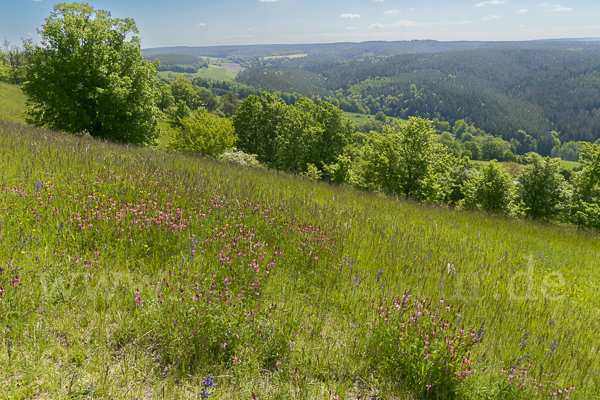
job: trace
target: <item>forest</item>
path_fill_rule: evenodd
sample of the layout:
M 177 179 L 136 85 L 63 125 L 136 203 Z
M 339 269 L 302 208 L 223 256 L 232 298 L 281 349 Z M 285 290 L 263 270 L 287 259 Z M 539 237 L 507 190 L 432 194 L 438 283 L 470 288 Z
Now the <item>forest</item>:
M 449 122 L 452 126 L 457 120 L 466 120 L 492 135 L 502 137 L 505 141 L 517 140 L 518 131 L 524 131 L 539 142 L 548 140 L 550 132 L 555 131 L 562 142 L 577 141 L 595 141 L 600 137 L 600 48 L 594 43 L 572 43 L 570 48 L 563 42 L 527 47 L 510 44 L 436 53 L 354 58 L 312 55 L 304 58 L 267 60 L 239 75 L 237 81 L 263 90 L 296 93 L 306 96 L 314 95 L 335 98 L 343 110 L 374 115 L 381 110 L 387 116 L 403 118 L 417 116 Z M 545 155 L 551 155 L 552 147 L 542 145 L 539 151 Z
M 197 56 L 181 54 L 166 54 L 164 55 L 146 57 L 147 60 L 151 61 L 159 60 L 161 64 L 156 67 L 156 71 L 168 71 L 188 73 L 195 73 L 202 68 L 208 68 L 209 63 L 207 60 Z

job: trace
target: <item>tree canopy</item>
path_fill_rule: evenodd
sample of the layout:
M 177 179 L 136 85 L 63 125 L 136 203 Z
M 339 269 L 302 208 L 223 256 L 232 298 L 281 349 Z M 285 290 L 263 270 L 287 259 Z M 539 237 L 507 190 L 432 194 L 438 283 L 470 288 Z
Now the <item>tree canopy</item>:
M 434 143 L 434 130 L 430 122 L 421 118 L 411 117 L 408 122 L 398 124 L 396 129 L 386 125 L 383 134 L 373 133 L 364 150 L 365 165 L 362 171 L 363 180 L 368 184 L 392 193 L 410 198 L 423 198 L 423 183 L 428 176 L 441 150 L 440 145 Z
M 153 144 L 158 135 L 157 128 L 159 113 L 155 105 L 158 93 L 154 80 L 156 73 L 155 65 L 143 59 L 138 36 L 133 36 L 127 41 L 128 36 L 140 33 L 132 19 L 111 18 L 110 11 L 96 10 L 86 3 L 58 3 L 39 32 L 42 36 L 41 45 L 30 45 L 28 49 L 28 60 L 29 64 L 23 89 L 28 98 L 28 121 L 36 125 L 78 134 L 87 133 L 91 136 L 121 142 L 141 144 Z
M 203 155 L 210 158 L 216 158 L 232 147 L 235 143 L 236 139 L 233 126 L 230 119 L 220 117 L 205 111 L 200 111 L 193 117 L 188 117 L 180 119 L 181 126 L 169 129 L 169 134 L 171 141 L 169 145 L 170 150 Z
M 534 219 L 552 219 L 560 212 L 565 200 L 564 189 L 564 179 L 560 172 L 560 163 L 558 159 L 552 159 L 549 157 L 543 158 L 538 154 L 531 152 L 526 155 L 527 165 L 524 166 L 521 173 L 518 177 L 517 194 L 518 199 L 523 203 L 524 211 L 525 215 Z
M 286 105 L 284 101 L 274 94 L 265 93 L 260 97 L 250 96 L 242 102 L 234 117 L 234 125 L 238 139 L 238 147 L 247 153 L 256 154 L 260 161 L 271 167 L 293 172 L 306 172 L 310 165 L 325 173 L 324 178 L 337 181 L 341 172 L 346 169 L 339 162 L 346 163 L 343 154 L 353 130 L 351 122 L 343 116 L 343 112 L 330 103 L 318 100 L 315 102 L 305 97 L 292 106 Z

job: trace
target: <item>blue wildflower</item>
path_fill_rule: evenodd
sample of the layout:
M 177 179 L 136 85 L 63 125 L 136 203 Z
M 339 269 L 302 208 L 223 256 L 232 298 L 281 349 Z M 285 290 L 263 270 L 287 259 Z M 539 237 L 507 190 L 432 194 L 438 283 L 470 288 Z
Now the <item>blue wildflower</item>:
M 484 320 L 481 325 L 478 332 L 476 337 L 474 341 L 476 344 L 481 343 L 482 340 L 485 333 L 484 327 L 486 320 Z
M 58 229 L 57 234 L 57 236 L 60 236 L 62 233 L 64 226 L 65 228 L 65 223 L 63 222 L 61 222 Z
M 203 387 L 201 393 L 201 398 L 203 399 L 207 399 L 211 394 L 214 389 L 213 386 L 214 381 L 214 377 L 210 375 L 204 378 L 203 379 Z
M 195 235 L 192 237 L 191 244 L 191 251 L 190 262 L 193 262 L 194 259 L 196 254 L 197 238 Z
M 526 348 L 527 344 L 527 340 L 530 333 L 529 331 L 527 332 L 526 332 L 519 345 L 522 351 L 523 350 Z

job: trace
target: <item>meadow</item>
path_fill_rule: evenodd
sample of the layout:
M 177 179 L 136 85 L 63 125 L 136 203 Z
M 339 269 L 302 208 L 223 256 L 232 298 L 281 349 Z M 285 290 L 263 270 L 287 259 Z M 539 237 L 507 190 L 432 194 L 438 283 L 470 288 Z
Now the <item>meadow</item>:
M 267 170 L 257 170 L 159 151 L 107 143 L 0 121 L 0 392 L 0 399 L 51 398 L 386 399 L 592 399 L 600 394 L 599 327 L 600 242 L 596 232 L 418 204 Z
M 344 117 L 348 118 L 349 119 L 353 122 L 355 123 L 364 122 L 369 119 L 375 119 L 374 115 L 358 113 L 350 112 L 344 112 Z M 394 123 L 397 121 L 402 119 L 391 117 L 386 117 L 389 122 Z
M 308 54 L 294 54 L 290 55 L 274 56 L 266 56 L 261 58 L 266 59 L 278 59 L 285 58 L 292 59 L 299 58 L 303 58 L 308 56 Z
M 560 162 L 561 166 L 562 166 L 570 170 L 574 170 L 573 169 L 581 166 L 581 163 L 574 161 L 561 160 Z
M 203 78 L 207 79 L 209 78 L 217 80 L 233 80 L 237 75 L 237 73 L 230 74 L 226 68 L 221 66 L 210 64 L 208 68 L 203 68 L 199 70 L 196 74 L 174 72 L 172 71 L 161 71 L 158 73 L 160 78 L 176 77 L 181 75 L 186 76 L 193 78 Z
M 21 112 L 25 109 L 26 98 L 21 89 L 18 85 L 14 85 L 3 82 L 0 82 L 0 118 L 8 121 L 21 122 L 25 122 Z

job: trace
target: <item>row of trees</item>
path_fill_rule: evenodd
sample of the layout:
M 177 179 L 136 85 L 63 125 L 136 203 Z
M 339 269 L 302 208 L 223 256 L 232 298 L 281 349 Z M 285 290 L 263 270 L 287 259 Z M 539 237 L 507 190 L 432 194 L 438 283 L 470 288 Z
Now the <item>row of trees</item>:
M 363 152 L 365 163 L 356 170 L 355 184 L 374 190 L 380 190 L 414 199 L 444 203 L 469 209 L 523 216 L 536 219 L 565 221 L 596 229 L 600 229 L 600 144 L 582 143 L 581 154 L 582 171 L 574 174 L 571 183 L 565 179 L 560 161 L 531 152 L 525 155 L 525 164 L 516 176 L 511 175 L 503 166 L 494 160 L 476 170 L 466 157 L 459 159 L 450 154 L 441 146 L 435 143 L 434 131 L 429 122 L 418 118 L 411 118 L 408 123 L 400 125 L 395 129 L 387 128 L 384 134 L 375 134 L 367 143 Z
M 5 38 L 0 49 L 0 81 L 6 82 L 14 84 L 19 84 L 23 82 L 25 78 L 25 69 L 27 65 L 28 55 L 27 46 L 31 45 L 31 41 L 24 41 L 24 46 L 22 47 L 13 44 Z
M 302 99 L 292 106 L 273 94 L 264 93 L 261 97 L 251 96 L 243 101 L 238 111 L 231 120 L 205 112 L 198 113 L 195 117 L 184 119 L 181 127 L 171 132 L 172 140 L 171 149 L 199 153 L 211 157 L 217 157 L 235 145 L 247 154 L 253 154 L 259 162 L 271 168 L 297 173 L 332 182 L 350 184 L 365 190 L 382 192 L 414 200 L 432 202 L 472 210 L 479 210 L 545 220 L 558 220 L 600 230 L 600 145 L 587 143 L 581 146 L 582 170 L 566 178 L 559 160 L 529 152 L 523 158 L 524 163 L 519 172 L 512 173 L 495 160 L 478 167 L 474 166 L 468 156 L 458 157 L 441 142 L 432 121 L 414 117 L 394 125 L 383 125 L 381 132 L 371 132 L 367 137 L 353 131 L 351 122 L 343 117 L 341 110 L 327 102 Z
M 218 110 L 226 116 L 232 116 L 237 110 L 240 104 L 238 97 L 232 92 L 227 92 L 222 96 L 220 100 L 208 89 L 204 87 L 196 85 L 188 78 L 184 76 L 180 76 L 176 78 L 166 81 L 157 81 L 158 88 L 160 96 L 157 105 L 160 109 L 175 118 L 182 118 L 189 115 L 190 112 L 198 109 L 202 109 L 214 112 Z

